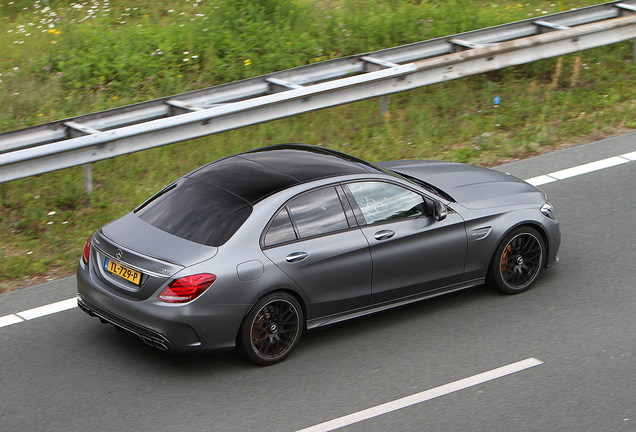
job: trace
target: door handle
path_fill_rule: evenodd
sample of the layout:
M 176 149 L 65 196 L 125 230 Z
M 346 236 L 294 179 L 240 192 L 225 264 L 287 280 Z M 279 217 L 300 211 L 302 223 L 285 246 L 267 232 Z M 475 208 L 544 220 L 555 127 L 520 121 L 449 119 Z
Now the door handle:
M 292 263 L 298 262 L 303 260 L 308 257 L 308 253 L 304 252 L 296 252 L 288 255 L 285 258 L 287 262 Z
M 391 230 L 382 230 L 380 231 L 379 231 L 374 234 L 374 238 L 379 241 L 388 239 L 394 236 L 395 232 Z

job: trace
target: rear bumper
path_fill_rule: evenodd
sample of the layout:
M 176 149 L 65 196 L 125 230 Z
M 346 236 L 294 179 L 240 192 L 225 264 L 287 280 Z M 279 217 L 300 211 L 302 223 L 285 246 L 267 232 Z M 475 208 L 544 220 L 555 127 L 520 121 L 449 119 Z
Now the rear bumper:
M 125 330 L 138 336 L 147 344 L 165 351 L 181 353 L 207 351 L 229 351 L 234 348 L 237 334 L 242 320 L 250 305 L 211 305 L 196 300 L 186 304 L 168 304 L 161 302 L 154 297 L 144 300 L 124 298 L 107 287 L 102 281 L 90 274 L 90 270 L 81 263 L 77 271 L 78 307 L 91 316 L 98 317 L 101 321 L 113 324 L 116 328 Z
M 77 300 L 79 308 L 90 316 L 97 317 L 104 323 L 110 323 L 119 329 L 127 331 L 136 335 L 147 344 L 164 351 L 175 352 L 179 352 L 178 348 L 162 335 L 154 331 L 127 320 L 100 308 L 86 300 L 78 293 Z M 198 345 L 201 345 L 199 340 Z

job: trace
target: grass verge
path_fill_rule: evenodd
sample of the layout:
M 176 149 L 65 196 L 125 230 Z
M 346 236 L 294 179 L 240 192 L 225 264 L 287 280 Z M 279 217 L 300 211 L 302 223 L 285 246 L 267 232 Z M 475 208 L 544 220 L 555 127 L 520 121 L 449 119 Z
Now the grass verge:
M 103 224 L 126 213 L 164 185 L 199 165 L 235 152 L 276 143 L 301 142 L 327 146 L 371 160 L 407 158 L 443 159 L 489 166 L 636 128 L 636 93 L 633 44 L 629 42 L 431 86 L 391 96 L 387 115 L 380 117 L 378 100 L 369 100 L 98 162 L 93 167 L 95 190 L 89 197 L 82 189 L 82 169 L 77 167 L 0 185 L 0 291 L 73 273 L 87 236 Z M 78 3 L 51 0 L 46 2 L 17 1 L 0 4 L 0 130 L 4 131 L 178 93 L 341 56 L 370 51 L 594 4 L 589 1 L 544 1 L 487 3 L 483 1 L 338 0 L 309 2 L 297 0 L 139 1 L 135 3 L 119 0 Z

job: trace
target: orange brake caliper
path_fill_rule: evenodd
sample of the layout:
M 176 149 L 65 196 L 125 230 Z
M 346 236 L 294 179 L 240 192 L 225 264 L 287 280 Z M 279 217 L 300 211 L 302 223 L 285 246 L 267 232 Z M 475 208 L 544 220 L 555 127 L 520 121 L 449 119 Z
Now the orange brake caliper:
M 508 262 L 510 255 L 510 254 L 512 247 L 511 245 L 508 245 L 503 255 L 502 260 L 501 270 L 502 274 L 505 273 L 506 270 L 508 266 Z

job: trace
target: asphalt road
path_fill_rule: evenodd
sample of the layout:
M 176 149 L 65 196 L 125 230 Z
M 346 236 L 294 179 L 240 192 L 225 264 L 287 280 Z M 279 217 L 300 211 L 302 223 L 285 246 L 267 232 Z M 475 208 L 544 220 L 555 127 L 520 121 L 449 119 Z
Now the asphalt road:
M 337 429 L 343 431 L 636 431 L 636 291 L 633 276 L 636 270 L 636 161 L 542 185 L 556 209 L 563 236 L 559 264 L 545 272 L 530 292 L 510 297 L 481 286 L 305 334 L 295 352 L 283 363 L 267 368 L 256 367 L 232 355 L 169 355 L 148 347 L 132 335 L 121 333 L 74 309 L 0 328 L 0 431 L 296 431 L 529 358 L 539 359 L 542 364 Z M 503 166 L 499 169 L 526 179 L 636 150 L 636 133 Z M 0 316 L 74 297 L 75 284 L 72 278 L 0 296 Z

